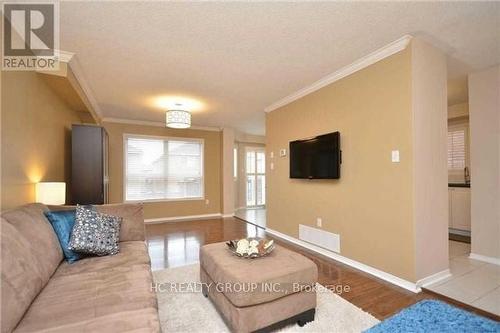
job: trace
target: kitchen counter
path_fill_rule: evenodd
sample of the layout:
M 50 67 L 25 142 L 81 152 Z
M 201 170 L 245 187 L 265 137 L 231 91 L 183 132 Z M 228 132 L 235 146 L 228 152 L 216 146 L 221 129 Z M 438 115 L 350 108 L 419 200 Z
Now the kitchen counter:
M 470 188 L 470 183 L 450 183 L 449 182 L 448 187 L 453 187 L 466 188 Z

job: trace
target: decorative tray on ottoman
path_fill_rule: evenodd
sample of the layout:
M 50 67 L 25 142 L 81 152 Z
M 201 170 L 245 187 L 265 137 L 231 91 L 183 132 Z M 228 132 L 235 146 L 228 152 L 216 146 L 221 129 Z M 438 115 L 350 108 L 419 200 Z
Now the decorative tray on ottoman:
M 237 240 L 229 240 L 226 244 L 231 252 L 237 256 L 243 258 L 251 259 L 263 257 L 271 253 L 275 249 L 274 241 L 263 238 L 257 237 L 250 237 Z

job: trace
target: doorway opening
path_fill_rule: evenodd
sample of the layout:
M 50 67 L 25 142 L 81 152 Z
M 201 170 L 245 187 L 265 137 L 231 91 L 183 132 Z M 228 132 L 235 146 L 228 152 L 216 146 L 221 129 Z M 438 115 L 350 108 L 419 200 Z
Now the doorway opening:
M 241 171 L 241 178 L 242 194 L 240 199 L 241 205 L 235 212 L 235 216 L 260 227 L 266 227 L 266 160 L 265 147 L 261 146 L 245 146 L 242 152 L 240 161 L 242 162 Z
M 249 208 L 261 207 L 265 206 L 266 195 L 265 186 L 265 151 L 263 148 L 251 147 L 246 147 L 246 163 L 245 167 L 246 171 L 246 207 Z

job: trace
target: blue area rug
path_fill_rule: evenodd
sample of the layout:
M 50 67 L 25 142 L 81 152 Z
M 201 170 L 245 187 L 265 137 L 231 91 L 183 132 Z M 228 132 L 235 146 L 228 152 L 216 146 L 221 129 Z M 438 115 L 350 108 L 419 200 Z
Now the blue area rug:
M 500 333 L 500 323 L 436 300 L 424 300 L 405 309 L 393 316 L 387 319 L 366 331 L 366 333 L 417 332 L 438 332 L 443 333 L 454 332 L 472 332 L 476 333 L 485 332 L 489 332 Z

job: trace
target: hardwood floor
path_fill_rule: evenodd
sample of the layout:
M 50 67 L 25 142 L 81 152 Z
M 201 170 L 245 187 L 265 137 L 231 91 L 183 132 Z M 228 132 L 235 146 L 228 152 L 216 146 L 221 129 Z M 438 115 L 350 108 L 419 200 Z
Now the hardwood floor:
M 152 263 L 152 269 L 156 270 L 190 264 L 198 262 L 199 249 L 201 245 L 252 236 L 263 236 L 274 239 L 279 244 L 302 254 L 314 261 L 318 267 L 319 277 L 319 283 L 332 289 L 349 286 L 350 291 L 341 293 L 340 296 L 357 306 L 370 313 L 378 319 L 382 320 L 423 299 L 439 299 L 492 318 L 499 320 L 479 310 L 474 309 L 432 293 L 424 291 L 418 294 L 413 293 L 331 259 L 268 235 L 264 230 L 254 225 L 235 218 L 203 220 L 171 223 L 153 224 L 147 225 L 146 229 L 147 241 Z

